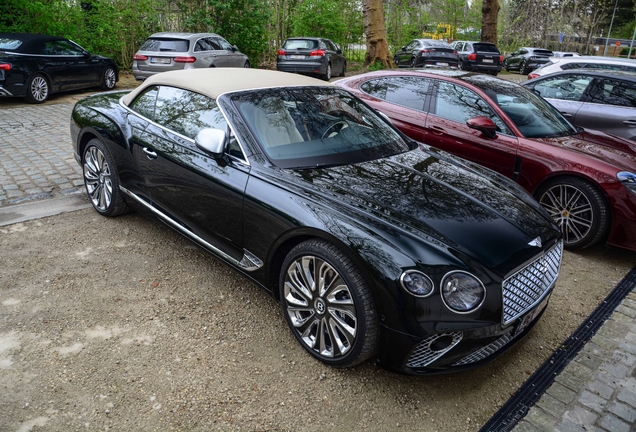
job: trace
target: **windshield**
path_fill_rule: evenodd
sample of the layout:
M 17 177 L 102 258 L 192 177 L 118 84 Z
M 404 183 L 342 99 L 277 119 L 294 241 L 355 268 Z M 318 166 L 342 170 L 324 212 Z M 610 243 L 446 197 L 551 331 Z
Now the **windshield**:
M 274 164 L 282 168 L 310 168 L 350 164 L 377 159 L 412 150 L 417 144 L 405 142 L 399 134 L 372 110 L 355 97 L 343 90 L 329 87 L 293 87 L 241 92 L 229 97 L 240 113 L 267 156 Z
M 484 76 L 472 76 L 465 80 L 479 87 L 506 113 L 508 117 L 518 128 L 525 137 L 532 138 L 544 138 L 569 136 L 578 133 L 577 129 L 573 126 L 554 108 L 547 102 L 532 92 L 516 84 L 501 80 L 494 80 Z

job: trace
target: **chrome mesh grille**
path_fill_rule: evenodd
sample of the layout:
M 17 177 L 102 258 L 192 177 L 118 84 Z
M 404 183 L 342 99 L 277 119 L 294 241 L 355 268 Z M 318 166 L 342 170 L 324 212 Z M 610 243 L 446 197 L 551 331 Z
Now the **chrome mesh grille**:
M 457 362 L 452 365 L 456 366 L 468 364 L 480 361 L 488 357 L 500 349 L 513 339 L 513 331 L 508 332 L 490 344 L 474 352 L 468 356 Z
M 462 332 L 453 332 L 451 333 L 443 333 L 430 336 L 423 340 L 412 353 L 406 365 L 408 367 L 424 367 L 430 364 L 442 356 L 460 342 L 462 338 Z M 435 350 L 431 349 L 431 345 L 439 338 L 449 336 L 452 338 L 452 342 L 447 347 L 442 350 Z
M 560 241 L 543 255 L 528 265 L 511 276 L 504 280 L 502 287 L 503 291 L 503 325 L 509 324 L 533 307 L 541 300 L 549 288 L 553 285 L 557 278 L 562 257 L 562 242 Z

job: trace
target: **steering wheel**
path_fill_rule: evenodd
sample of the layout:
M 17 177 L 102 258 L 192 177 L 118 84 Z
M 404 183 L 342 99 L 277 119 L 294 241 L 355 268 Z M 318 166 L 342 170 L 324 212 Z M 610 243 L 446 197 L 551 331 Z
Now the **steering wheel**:
M 348 123 L 346 121 L 340 120 L 331 124 L 324 132 L 321 137 L 322 140 L 326 137 L 332 137 L 336 135 L 342 131 L 344 129 L 348 127 Z M 333 130 L 331 133 L 329 131 Z

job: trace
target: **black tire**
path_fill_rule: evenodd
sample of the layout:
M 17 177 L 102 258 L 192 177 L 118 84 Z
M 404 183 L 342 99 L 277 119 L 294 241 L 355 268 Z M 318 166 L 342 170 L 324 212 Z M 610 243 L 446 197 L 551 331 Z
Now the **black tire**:
M 462 60 L 460 60 L 459 63 L 459 69 L 466 71 L 468 70 L 466 65 L 464 61 Z
M 115 89 L 116 84 L 116 80 L 117 76 L 114 68 L 108 67 L 104 72 L 102 76 L 101 89 L 106 91 Z
M 379 341 L 377 314 L 372 295 L 365 280 L 350 258 L 335 246 L 323 240 L 313 239 L 301 243 L 292 249 L 284 260 L 279 279 L 279 287 L 282 308 L 290 329 L 303 348 L 315 358 L 330 366 L 341 367 L 350 367 L 365 361 L 377 352 Z M 327 289 L 324 293 L 320 292 L 322 287 L 333 287 L 338 289 Z M 308 275 L 314 280 L 315 284 L 307 280 Z M 321 276 L 314 277 L 317 271 Z
M 519 73 L 522 75 L 526 75 L 530 72 L 526 69 L 526 62 L 524 59 L 520 64 L 519 69 Z
M 591 246 L 604 239 L 610 228 L 611 222 L 610 210 L 600 190 L 588 181 L 575 177 L 562 177 L 550 180 L 537 189 L 535 197 L 554 219 L 561 229 L 564 241 L 564 247 L 570 250 L 580 249 Z M 572 211 L 576 209 L 576 214 Z
M 90 201 L 96 211 L 105 216 L 117 216 L 125 213 L 130 210 L 125 201 L 119 188 L 119 180 L 115 165 L 109 151 L 103 143 L 98 139 L 91 139 L 85 147 L 82 157 L 84 183 Z
M 331 79 L 332 75 L 332 68 L 331 63 L 328 63 L 326 72 L 323 76 L 323 78 L 325 81 L 329 81 Z
M 243 67 L 246 68 L 251 68 L 251 65 L 248 59 L 244 64 Z
M 344 77 L 346 74 L 346 62 L 343 62 L 343 65 L 342 70 L 339 76 Z
M 27 93 L 25 99 L 30 103 L 38 104 L 45 102 L 48 98 L 50 94 L 50 85 L 48 79 L 44 75 L 40 74 L 35 74 L 28 80 L 27 87 Z
M 393 59 L 396 66 L 399 68 L 400 64 L 399 66 L 399 58 L 396 54 Z
M 416 62 L 416 61 L 415 57 L 412 57 L 412 58 L 409 65 L 410 68 L 415 68 Z
M 503 66 L 504 69 L 508 72 L 510 71 L 507 61 L 504 61 Z
M 498 71 L 491 71 L 490 74 L 496 77 L 498 75 Z

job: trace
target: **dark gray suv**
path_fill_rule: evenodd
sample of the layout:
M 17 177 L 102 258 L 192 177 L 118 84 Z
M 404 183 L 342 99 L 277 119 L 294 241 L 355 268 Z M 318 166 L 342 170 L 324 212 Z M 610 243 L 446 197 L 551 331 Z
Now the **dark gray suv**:
M 453 41 L 450 46 L 458 52 L 460 59 L 459 66 L 462 70 L 483 72 L 491 74 L 495 76 L 500 72 L 502 68 L 503 58 L 495 44 L 488 42 L 466 41 Z
M 277 53 L 277 70 L 287 72 L 291 72 L 312 75 L 317 75 L 326 80 L 330 80 L 333 75 L 345 76 L 346 68 L 346 59 L 338 45 L 326 38 L 308 37 L 287 38 Z

